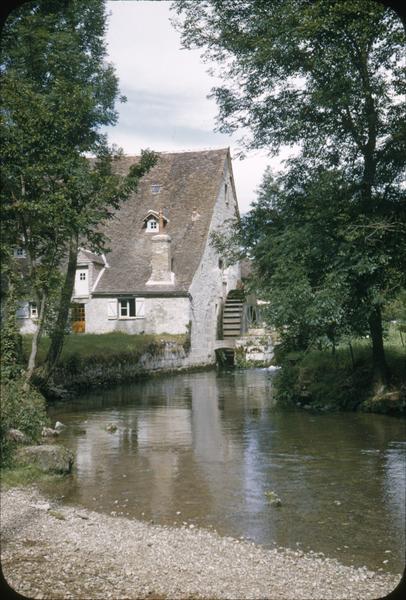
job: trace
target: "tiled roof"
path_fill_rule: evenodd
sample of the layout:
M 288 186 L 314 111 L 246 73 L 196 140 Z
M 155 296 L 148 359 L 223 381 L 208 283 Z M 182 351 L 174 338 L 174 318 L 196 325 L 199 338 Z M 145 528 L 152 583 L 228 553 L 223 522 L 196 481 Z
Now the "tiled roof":
M 213 210 L 219 191 L 228 154 L 228 148 L 208 151 L 160 154 L 158 162 L 141 181 L 137 193 L 131 195 L 108 224 L 105 230 L 110 241 L 107 246 L 112 250 L 105 255 L 109 266 L 104 272 L 94 293 L 161 293 L 168 292 L 187 293 L 204 251 Z M 167 286 L 145 286 L 151 274 L 151 241 L 153 234 L 146 232 L 144 220 L 149 210 L 159 211 L 161 208 L 168 221 L 163 232 L 172 236 L 171 253 L 174 261 L 175 285 Z M 116 171 L 125 174 L 131 165 L 137 161 L 137 157 L 123 157 L 117 162 Z M 151 188 L 152 184 L 160 184 L 160 192 L 154 193 Z

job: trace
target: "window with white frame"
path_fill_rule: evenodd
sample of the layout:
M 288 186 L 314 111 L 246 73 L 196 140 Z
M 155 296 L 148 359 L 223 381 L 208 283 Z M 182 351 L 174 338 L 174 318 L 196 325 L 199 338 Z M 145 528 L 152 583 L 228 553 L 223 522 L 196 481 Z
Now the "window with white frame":
M 160 184 L 155 183 L 151 185 L 151 192 L 154 194 L 156 194 L 160 192 L 160 188 L 161 188 Z
M 135 298 L 128 298 L 124 299 L 120 299 L 119 302 L 119 318 L 127 318 L 131 317 L 135 318 L 136 314 L 136 309 Z
M 16 248 L 15 248 L 13 253 L 15 258 L 25 258 L 26 256 L 26 252 L 24 248 L 18 247 Z
M 148 219 L 146 226 L 147 231 L 152 231 L 156 232 L 159 231 L 159 225 L 158 221 L 154 218 L 149 218 L 151 219 Z
M 30 302 L 29 304 L 30 318 L 35 319 L 39 318 L 38 317 L 38 307 L 36 302 Z
M 145 315 L 145 299 L 137 297 L 128 297 L 124 298 L 120 298 L 115 301 L 109 301 L 108 312 L 108 319 L 124 319 L 143 318 Z

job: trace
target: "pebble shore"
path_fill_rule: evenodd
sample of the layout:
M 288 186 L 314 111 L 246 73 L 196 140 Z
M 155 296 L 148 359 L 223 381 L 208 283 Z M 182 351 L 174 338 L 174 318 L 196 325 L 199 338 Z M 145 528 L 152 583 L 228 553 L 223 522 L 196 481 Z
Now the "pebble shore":
M 400 580 L 400 576 L 373 572 L 366 569 L 344 566 L 337 561 L 314 554 L 284 549 L 268 550 L 247 541 L 238 540 L 200 529 L 166 527 L 117 516 L 110 516 L 77 507 L 62 505 L 41 495 L 35 488 L 15 488 L 1 493 L 1 561 L 3 573 L 10 586 L 21 594 L 33 598 L 65 599 L 76 598 L 81 600 L 105 598 L 122 599 L 255 599 L 338 600 L 382 598 L 394 589 Z

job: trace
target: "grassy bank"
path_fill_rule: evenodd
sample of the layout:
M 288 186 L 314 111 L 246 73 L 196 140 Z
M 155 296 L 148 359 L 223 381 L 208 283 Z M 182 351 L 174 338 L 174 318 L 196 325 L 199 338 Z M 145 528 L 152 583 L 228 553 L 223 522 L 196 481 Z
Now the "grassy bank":
M 33 464 L 25 465 L 21 465 L 15 462 L 7 465 L 1 469 L 1 486 L 2 490 L 6 490 L 15 487 L 25 486 L 44 481 L 57 481 L 63 479 L 64 475 L 43 472 L 40 468 Z
M 361 410 L 391 414 L 406 414 L 406 351 L 398 330 L 392 326 L 389 330 L 385 340 L 385 350 L 392 377 L 390 386 L 377 393 L 373 390 L 371 366 L 372 362 L 372 355 L 369 339 L 360 339 L 339 346 L 334 354 L 329 350 L 320 351 L 314 350 L 303 353 L 291 353 L 284 356 L 279 361 L 282 368 L 274 379 L 276 400 L 283 406 L 299 406 L 307 409 L 324 410 Z
M 150 373 L 144 362 L 159 363 L 165 362 L 167 352 L 173 352 L 174 356 L 182 354 L 187 354 L 190 347 L 190 340 L 188 335 L 172 335 L 168 334 L 150 335 L 141 334 L 137 335 L 132 335 L 120 332 L 101 334 L 72 334 L 66 336 L 62 352 L 50 381 L 44 386 L 39 378 L 35 382 L 49 400 L 65 396 L 66 390 L 75 393 L 102 386 L 114 385 L 135 380 Z M 49 338 L 42 337 L 38 354 L 39 377 L 41 365 L 45 359 L 50 342 Z M 23 336 L 23 353 L 27 361 L 31 345 L 31 336 Z
M 172 335 L 168 334 L 152 335 L 131 335 L 120 332 L 113 333 L 99 334 L 70 334 L 65 337 L 63 349 L 59 361 L 59 365 L 65 365 L 77 359 L 79 361 L 97 359 L 113 360 L 119 356 L 125 355 L 137 358 L 146 351 L 150 351 L 162 345 L 162 342 L 173 342 L 185 346 L 187 342 L 187 335 Z M 42 336 L 38 352 L 38 364 L 41 365 L 45 359 L 50 343 L 50 339 L 46 336 Z M 23 354 L 27 361 L 31 347 L 32 335 L 25 335 L 23 338 Z

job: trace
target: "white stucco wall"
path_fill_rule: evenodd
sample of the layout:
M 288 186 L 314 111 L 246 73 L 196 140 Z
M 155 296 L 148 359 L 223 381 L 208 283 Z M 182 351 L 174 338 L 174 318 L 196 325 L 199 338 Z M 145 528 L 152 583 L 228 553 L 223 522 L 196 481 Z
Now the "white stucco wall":
M 120 331 L 131 334 L 137 334 L 141 333 L 156 334 L 164 333 L 175 334 L 181 334 L 186 333 L 190 317 L 190 300 L 186 297 L 161 298 L 145 297 L 145 317 L 141 318 L 119 319 L 121 318 L 114 319 L 108 318 L 108 303 L 117 299 L 113 297 L 93 297 L 86 305 L 86 333 L 105 333 L 115 331 Z
M 221 257 L 211 244 L 209 234 L 203 256 L 198 269 L 193 279 L 190 291 L 192 298 L 191 312 L 192 316 L 192 348 L 190 356 L 191 363 L 215 363 L 214 347 L 217 336 L 217 330 L 218 314 L 229 291 L 236 288 L 237 283 L 241 276 L 239 264 L 223 269 L 219 268 L 219 261 Z M 227 231 L 227 225 L 223 226 L 226 220 L 235 218 L 237 202 L 234 194 L 227 162 L 226 162 L 223 182 L 221 184 L 213 213 L 209 231 Z M 227 199 L 225 195 L 225 184 L 227 184 Z
M 35 320 L 31 318 L 18 318 L 17 316 L 17 326 L 19 326 L 19 330 L 22 335 L 28 334 L 32 334 L 36 331 L 37 327 L 37 322 L 36 318 Z

